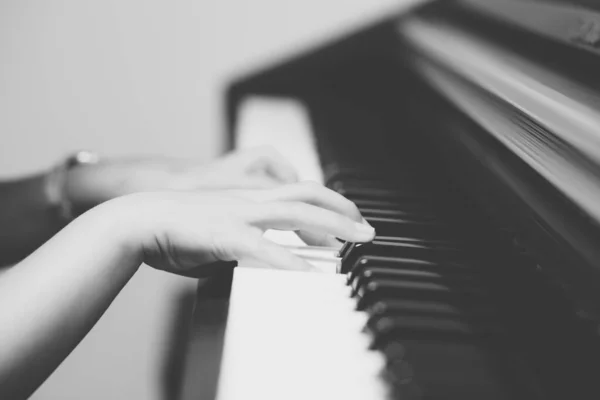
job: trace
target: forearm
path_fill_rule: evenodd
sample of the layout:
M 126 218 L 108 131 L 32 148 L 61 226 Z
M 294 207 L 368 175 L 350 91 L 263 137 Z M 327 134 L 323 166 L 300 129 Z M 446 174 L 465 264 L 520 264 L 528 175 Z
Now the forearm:
M 0 267 L 17 262 L 25 257 L 56 233 L 63 225 L 56 210 L 50 205 L 44 190 L 45 175 L 41 174 L 36 176 L 14 181 L 0 183 Z
M 139 267 L 140 259 L 121 234 L 126 231 L 115 218 L 108 219 L 96 209 L 84 215 L 63 230 L 22 262 L 0 276 L 0 398 L 22 399 L 28 396 L 46 379 L 96 323 L 115 297 Z

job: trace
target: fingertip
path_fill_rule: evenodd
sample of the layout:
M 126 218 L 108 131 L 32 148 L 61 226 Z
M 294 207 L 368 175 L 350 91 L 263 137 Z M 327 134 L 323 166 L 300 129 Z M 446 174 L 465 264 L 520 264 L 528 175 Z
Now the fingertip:
M 372 241 L 375 237 L 375 229 L 371 226 L 369 224 L 359 223 L 355 223 L 355 229 L 357 234 L 357 238 L 359 238 L 360 239 L 356 241 L 365 242 Z

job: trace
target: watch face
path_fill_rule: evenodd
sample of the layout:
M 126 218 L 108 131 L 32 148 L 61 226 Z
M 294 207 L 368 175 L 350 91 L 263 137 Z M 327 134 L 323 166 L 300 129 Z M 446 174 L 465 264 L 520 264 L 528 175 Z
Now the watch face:
M 67 165 L 70 167 L 82 164 L 93 164 L 98 163 L 99 159 L 98 155 L 92 152 L 86 151 L 80 151 L 70 157 L 67 161 Z

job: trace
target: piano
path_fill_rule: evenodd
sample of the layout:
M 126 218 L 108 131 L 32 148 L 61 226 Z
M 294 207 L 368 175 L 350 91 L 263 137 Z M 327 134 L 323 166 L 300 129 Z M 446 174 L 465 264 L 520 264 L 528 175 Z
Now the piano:
M 353 200 L 378 234 L 369 244 L 346 243 L 341 250 L 304 248 L 293 236 L 268 231 L 270 238 L 320 264 L 321 273 L 278 271 L 266 268 L 227 267 L 199 285 L 181 392 L 183 399 L 600 399 L 600 65 L 600 8 L 595 1 L 440 0 L 412 7 L 289 60 L 237 80 L 229 86 L 224 105 L 228 120 L 229 146 L 233 149 L 267 144 L 276 147 L 297 166 L 303 179 L 317 180 Z

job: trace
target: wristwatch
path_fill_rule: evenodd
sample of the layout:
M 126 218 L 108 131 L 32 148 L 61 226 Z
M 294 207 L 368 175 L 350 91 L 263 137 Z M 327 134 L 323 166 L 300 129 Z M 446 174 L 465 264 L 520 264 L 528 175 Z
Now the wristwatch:
M 99 162 L 99 158 L 97 154 L 92 152 L 83 150 L 72 154 L 57 165 L 47 174 L 44 184 L 45 194 L 51 208 L 55 210 L 62 221 L 69 222 L 74 218 L 73 211 L 73 207 L 71 202 L 67 195 L 66 188 L 68 171 L 77 166 L 95 164 Z

